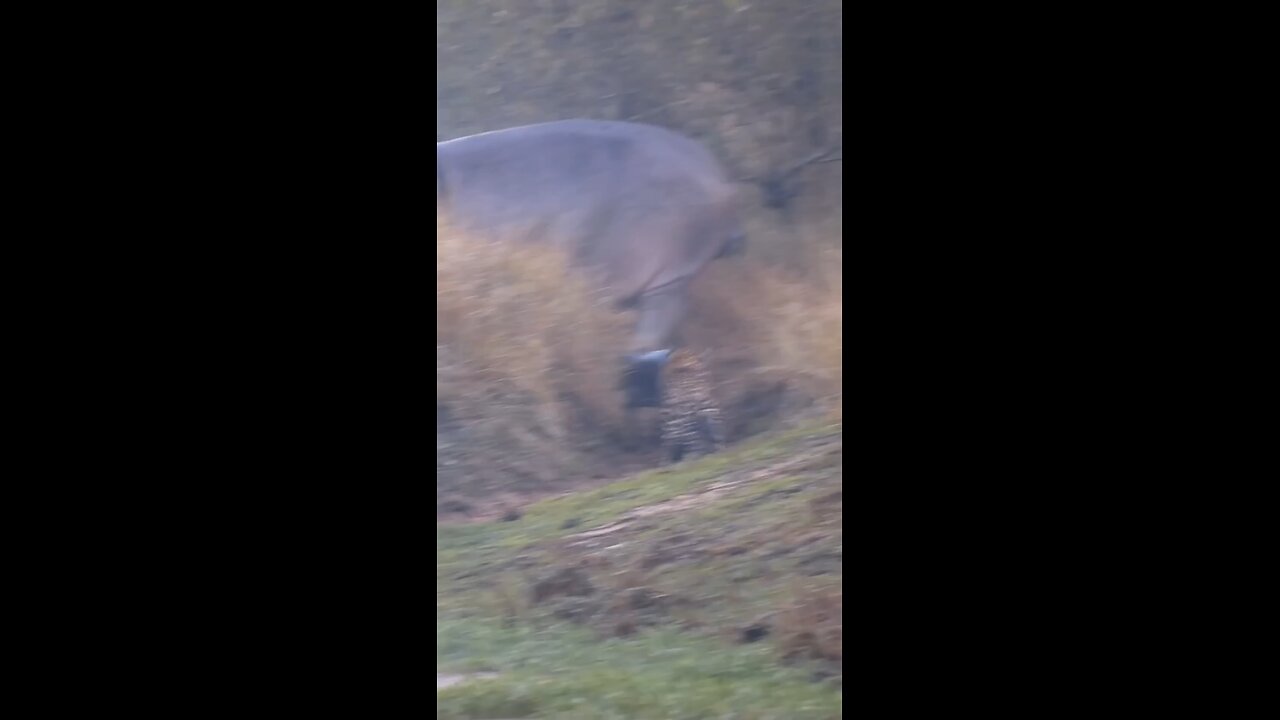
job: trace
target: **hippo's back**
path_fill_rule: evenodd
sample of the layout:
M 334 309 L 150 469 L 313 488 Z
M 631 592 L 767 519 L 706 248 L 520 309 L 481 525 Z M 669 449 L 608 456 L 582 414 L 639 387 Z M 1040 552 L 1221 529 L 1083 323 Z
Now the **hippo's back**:
M 482 133 L 437 144 L 438 184 L 447 217 L 460 227 L 487 235 L 530 240 L 550 240 L 571 245 L 581 254 L 581 243 L 605 241 L 595 236 L 607 228 L 654 213 L 674 218 L 731 201 L 732 188 L 719 164 L 702 144 L 682 135 L 657 126 L 613 121 L 567 120 Z
M 685 285 L 709 262 L 743 237 L 733 205 L 732 183 L 706 147 L 692 139 L 657 126 L 614 121 L 567 120 L 483 133 L 437 144 L 437 211 L 457 229 L 484 239 L 519 242 L 544 242 L 565 248 L 580 264 L 602 270 L 606 284 L 619 302 L 627 305 L 662 292 L 681 294 Z M 681 310 L 649 310 L 641 313 L 642 330 L 638 344 L 660 343 Z

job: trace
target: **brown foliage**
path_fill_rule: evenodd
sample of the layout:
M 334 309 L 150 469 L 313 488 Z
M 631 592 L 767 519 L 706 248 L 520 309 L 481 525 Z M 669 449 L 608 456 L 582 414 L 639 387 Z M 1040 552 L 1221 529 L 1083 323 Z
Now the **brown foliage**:
M 617 388 L 619 361 L 633 318 L 619 311 L 587 274 L 568 267 L 566 256 L 548 247 L 488 243 L 437 225 L 437 491 L 475 496 L 500 490 L 541 491 L 588 475 L 620 475 L 648 458 L 627 443 L 646 428 L 626 422 Z M 716 261 L 694 284 L 694 306 L 682 334 L 696 350 L 709 350 L 711 370 L 733 439 L 772 428 L 785 416 L 810 406 L 839 414 L 842 394 L 842 303 L 839 250 L 829 248 L 788 272 L 750 257 Z
M 804 587 L 796 591 L 790 603 L 779 612 L 777 618 L 777 640 L 780 651 L 789 659 L 821 660 L 842 663 L 842 590 L 838 585 L 827 588 Z

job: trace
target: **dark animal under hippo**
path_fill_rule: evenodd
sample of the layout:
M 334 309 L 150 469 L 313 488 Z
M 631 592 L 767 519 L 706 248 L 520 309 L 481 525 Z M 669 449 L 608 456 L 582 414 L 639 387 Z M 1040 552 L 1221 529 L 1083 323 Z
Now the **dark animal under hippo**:
M 565 249 L 581 266 L 598 269 L 619 307 L 637 309 L 637 319 L 630 346 L 624 349 L 625 367 L 622 379 L 629 407 L 660 406 L 659 371 L 673 348 L 675 331 L 688 310 L 690 284 L 712 259 L 741 251 L 745 238 L 736 210 L 732 182 L 707 148 L 693 139 L 656 126 L 615 121 L 565 120 L 488 132 L 437 143 L 437 214 L 459 230 L 478 237 L 504 241 L 549 243 Z

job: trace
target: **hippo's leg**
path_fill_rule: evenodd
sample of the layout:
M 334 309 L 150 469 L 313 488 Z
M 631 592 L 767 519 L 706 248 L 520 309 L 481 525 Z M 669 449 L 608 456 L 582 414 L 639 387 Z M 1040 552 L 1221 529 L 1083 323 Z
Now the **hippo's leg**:
M 629 409 L 643 407 L 662 407 L 661 370 L 670 356 L 670 350 L 660 350 L 646 353 L 634 353 L 626 356 L 620 385 L 627 395 L 625 407 Z
M 643 295 L 638 300 L 638 318 L 630 353 L 625 358 L 622 385 L 626 392 L 626 407 L 660 407 L 662 403 L 661 370 L 670 355 L 674 332 L 684 315 L 687 305 L 687 283 L 680 281 Z
M 671 349 L 674 334 L 677 327 L 683 319 L 688 306 L 688 282 L 682 279 L 641 295 L 638 302 L 638 318 L 631 349 L 633 353 L 667 349 Z

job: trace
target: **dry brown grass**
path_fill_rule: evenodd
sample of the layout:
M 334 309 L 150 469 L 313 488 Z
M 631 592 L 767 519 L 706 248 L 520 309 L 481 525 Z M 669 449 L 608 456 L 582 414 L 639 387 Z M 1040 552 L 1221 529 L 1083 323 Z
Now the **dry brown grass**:
M 560 402 L 567 393 L 601 415 L 616 416 L 615 384 L 619 349 L 624 344 L 626 321 L 610 309 L 607 297 L 592 288 L 582 274 L 567 271 L 564 255 L 545 247 L 500 245 L 467 237 L 437 225 L 437 348 L 450 356 L 452 373 L 446 378 L 437 377 L 437 394 L 464 396 L 473 391 L 477 402 L 498 392 L 525 393 L 539 404 L 552 433 L 562 433 L 566 425 Z
M 842 252 L 838 249 L 825 249 L 807 276 L 794 280 L 780 280 L 775 282 L 773 293 L 778 299 L 769 324 L 769 340 L 764 346 L 771 364 L 802 378 L 819 396 L 819 400 L 839 417 L 842 411 L 843 322 L 842 269 Z
M 836 582 L 798 584 L 791 599 L 779 612 L 777 618 L 778 647 L 785 657 L 792 659 L 821 660 L 842 664 L 842 587 Z
M 617 386 L 621 347 L 625 347 L 634 316 L 618 312 L 585 274 L 568 269 L 566 256 L 547 247 L 487 243 L 437 224 L 437 442 L 438 500 L 460 490 L 465 495 L 552 487 L 575 476 L 619 473 L 645 456 L 632 454 L 625 463 L 627 433 Z M 715 262 L 695 285 L 693 311 L 682 333 L 694 348 L 711 351 L 713 372 L 728 411 L 751 416 L 752 423 L 738 423 L 738 437 L 770 428 L 790 407 L 781 401 L 763 404 L 753 401 L 766 390 L 840 413 L 842 390 L 842 293 L 839 251 L 827 250 L 786 271 L 748 257 Z
M 694 307 L 684 334 L 694 345 L 712 351 L 714 373 L 730 395 L 757 392 L 760 385 L 741 381 L 751 375 L 767 382 L 783 382 L 792 393 L 811 400 L 838 418 L 842 407 L 842 256 L 838 248 L 820 248 L 806 260 L 792 262 L 800 268 L 785 269 L 756 260 L 742 259 L 712 264 L 694 289 Z
M 622 415 L 616 384 L 619 356 L 627 328 L 626 319 L 610 309 L 608 300 L 579 273 L 567 272 L 565 257 L 547 247 L 498 245 L 465 236 L 437 223 L 437 461 L 445 488 L 490 492 L 498 488 L 552 485 L 559 479 L 582 470 L 587 445 L 617 432 Z

